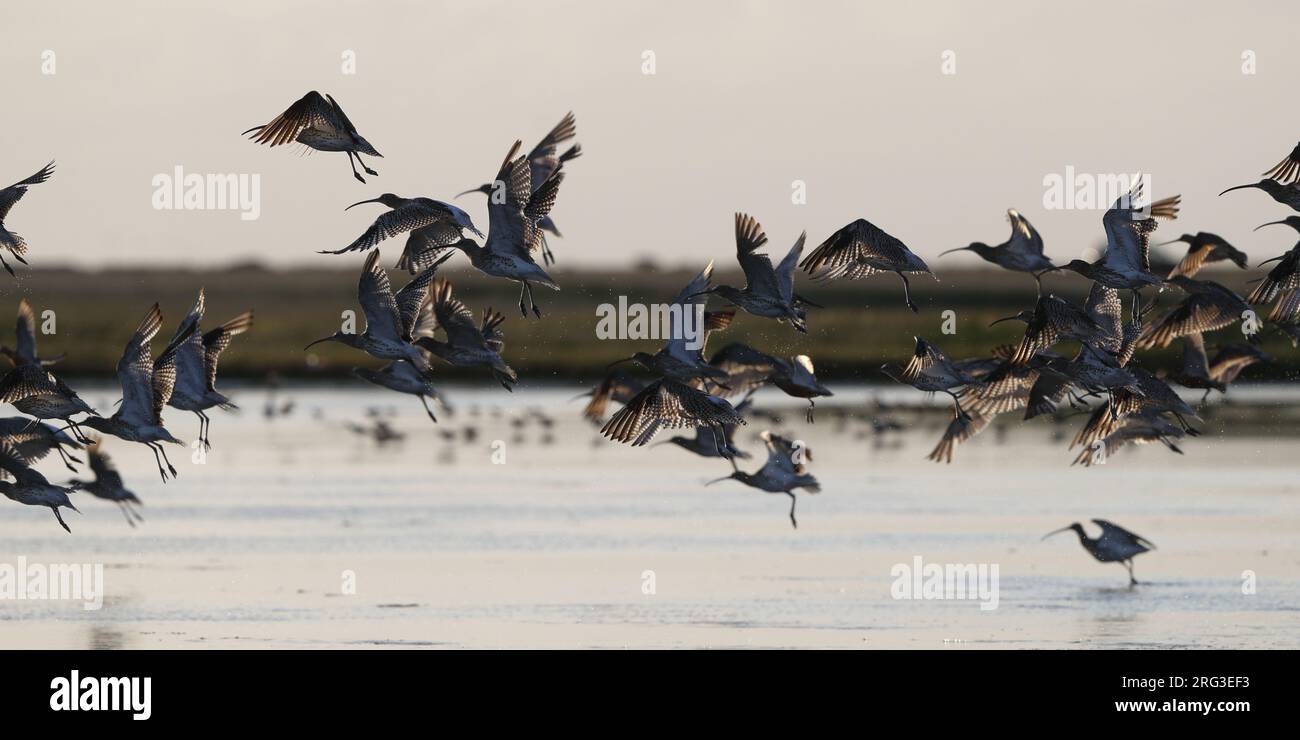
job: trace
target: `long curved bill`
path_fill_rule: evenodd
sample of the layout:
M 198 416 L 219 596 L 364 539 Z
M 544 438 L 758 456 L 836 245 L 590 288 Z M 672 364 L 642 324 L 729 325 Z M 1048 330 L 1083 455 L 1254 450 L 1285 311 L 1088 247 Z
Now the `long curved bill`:
M 733 479 L 731 476 L 724 477 L 709 481 L 704 485 L 710 485 L 721 482 Z
M 329 337 L 325 337 L 314 341 L 305 346 L 304 350 L 308 349 L 313 346 L 333 339 L 333 335 Z
M 1256 183 L 1246 184 L 1247 185 L 1236 186 L 1229 188 L 1223 191 L 1219 194 L 1220 196 L 1229 192 L 1236 190 L 1252 188 L 1258 188 L 1260 184 Z
M 370 203 L 375 203 L 380 202 L 378 198 L 374 199 L 371 199 L 360 201 L 346 207 L 345 211 L 349 209 L 358 205 Z
M 1047 533 L 1040 541 L 1044 540 L 1052 536 L 1064 532 L 1069 531 L 1073 528 L 1068 526 L 1057 530 Z
M 967 251 L 971 250 L 971 247 L 968 246 L 947 250 L 939 254 L 938 257 L 941 257 L 948 254 L 963 251 Z
M 1286 225 L 1287 223 L 1284 219 L 1279 221 L 1269 222 L 1256 227 L 1253 231 L 1257 231 L 1269 225 Z

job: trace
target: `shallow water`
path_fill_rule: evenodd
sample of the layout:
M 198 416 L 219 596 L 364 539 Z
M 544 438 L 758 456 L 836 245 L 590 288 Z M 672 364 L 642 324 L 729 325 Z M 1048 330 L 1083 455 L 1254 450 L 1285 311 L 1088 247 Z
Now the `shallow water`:
M 0 600 L 0 647 L 744 647 L 1300 647 L 1300 478 L 1296 474 L 1297 437 L 1278 436 L 1273 428 L 1297 429 L 1289 390 L 1233 388 L 1238 406 L 1208 419 L 1201 438 L 1184 440 L 1182 457 L 1156 446 L 1128 449 L 1098 468 L 1071 467 L 1065 438 L 1081 420 L 1030 422 L 987 431 L 959 448 L 952 466 L 924 460 L 947 420 L 942 413 L 886 412 L 907 426 L 900 434 L 876 435 L 865 422 L 833 413 L 837 407 L 863 412 L 869 397 L 892 403 L 919 399 L 903 389 L 847 389 L 819 408 L 816 425 L 773 390 L 759 395 L 759 406 L 781 410 L 782 424 L 755 419 L 739 433 L 738 444 L 762 458 L 761 428 L 786 429 L 810 446 L 823 493 L 799 498 L 799 529 L 790 527 L 785 496 L 760 494 L 733 481 L 702 485 L 729 472 L 726 462 L 696 458 L 673 446 L 634 449 L 606 443 L 581 418 L 571 389 L 447 389 L 456 413 L 440 412 L 436 428 L 413 398 L 353 386 L 284 389 L 278 399 L 296 401 L 293 414 L 269 422 L 262 414 L 265 390 L 238 389 L 242 412 L 213 414 L 212 451 L 201 464 L 184 447 L 168 450 L 181 477 L 162 485 L 147 448 L 111 440 L 107 447 L 129 484 L 144 500 L 145 523 L 133 531 L 111 504 L 76 494 L 83 515 L 67 514 L 73 535 L 61 531 L 47 511 L 0 501 L 0 561 L 104 563 L 104 608 L 85 612 L 79 602 Z M 979 600 L 895 600 L 891 569 L 916 557 L 930 563 L 998 565 L 998 607 L 981 611 Z M 1070 533 L 1039 541 L 1049 530 L 1095 517 L 1110 519 L 1153 540 L 1159 548 L 1135 559 L 1140 585 L 1130 589 L 1124 567 L 1092 561 Z M 376 404 L 405 439 L 382 445 L 346 429 Z M 168 427 L 187 440 L 198 430 L 195 417 L 169 409 Z M 102 408 L 111 408 L 111 388 L 82 393 Z M 53 480 L 72 476 L 48 459 L 39 468 Z M 1242 593 L 1246 570 L 1255 574 L 1255 593 Z M 549 431 L 528 408 L 554 419 Z

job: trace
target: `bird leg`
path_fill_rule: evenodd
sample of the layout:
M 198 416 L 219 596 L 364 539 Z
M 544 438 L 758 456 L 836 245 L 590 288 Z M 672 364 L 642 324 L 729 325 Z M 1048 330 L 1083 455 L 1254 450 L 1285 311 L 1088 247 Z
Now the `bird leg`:
M 526 281 L 525 280 L 524 285 L 527 292 L 529 303 L 536 318 L 540 319 L 542 316 L 542 312 L 536 304 L 534 298 L 531 284 Z
M 521 282 L 521 290 L 519 298 L 519 303 L 518 305 L 522 316 L 525 318 L 528 316 L 524 300 L 528 283 L 526 282 Z
M 548 267 L 554 264 L 555 260 L 553 254 L 550 249 L 546 237 L 543 235 L 540 240 L 541 251 L 544 261 L 544 265 Z
M 815 403 L 812 399 L 809 399 L 810 406 L 806 413 L 806 419 L 808 423 L 815 423 L 814 417 L 814 413 Z
M 137 526 L 131 515 L 129 508 L 125 502 L 121 502 L 119 507 L 128 523 L 133 529 Z
M 56 443 L 55 448 L 62 459 L 66 467 L 73 472 L 77 472 L 77 469 L 73 466 L 68 454 L 62 449 L 61 445 Z
M 1030 273 L 1034 278 L 1036 282 L 1036 297 L 1041 298 L 1042 296 L 1042 289 L 1041 276 L 1052 270 L 1042 270 L 1044 271 Z
M 919 309 L 910 297 L 910 289 L 909 282 L 905 274 L 901 272 L 897 272 L 903 283 L 905 296 L 905 301 L 908 307 L 915 313 L 919 313 Z
M 210 450 L 211 446 L 207 437 L 207 430 L 210 423 L 210 418 L 205 415 L 202 411 L 195 411 L 196 414 L 200 419 L 199 441 L 203 444 L 204 448 Z
M 1138 585 L 1139 582 L 1135 579 L 1133 572 L 1133 564 L 1131 559 L 1124 561 L 1124 563 L 1129 573 L 1130 579 L 1130 586 Z
M 795 494 L 789 491 L 784 492 L 791 498 L 791 506 L 789 514 L 789 517 L 792 523 L 793 528 L 797 529 L 797 520 L 795 514 L 795 509 L 797 501 Z
M 417 398 L 419 398 L 427 414 L 432 421 L 436 424 L 437 420 L 434 414 L 428 404 L 426 399 L 422 394 Z
M 350 150 L 346 152 L 349 158 L 349 163 L 352 169 L 355 178 L 363 184 L 367 181 L 357 172 L 355 164 L 353 161 L 354 154 Z
M 953 392 L 947 389 L 945 392 L 953 398 L 957 415 L 965 420 L 969 420 L 970 416 L 962 409 L 958 396 Z
M 3 268 L 12 276 L 16 277 L 16 274 L 10 265 L 0 255 L 0 265 L 3 265 Z M 57 511 L 56 514 L 57 517 Z
M 164 470 L 162 461 L 159 456 L 160 450 L 154 443 L 145 443 L 154 453 L 159 472 L 163 482 L 167 482 L 167 475 L 165 470 Z
M 84 434 L 78 424 L 70 419 L 66 419 L 68 425 L 67 429 L 72 431 L 76 440 L 84 444 L 89 444 L 90 442 L 89 438 Z
M 71 530 L 63 519 L 59 511 L 57 506 L 50 506 L 56 519 L 65 531 L 71 534 Z
M 366 173 L 373 176 L 377 176 L 379 173 L 365 165 L 361 158 L 359 154 L 354 152 L 353 154 L 356 158 L 357 163 L 362 165 L 362 167 Z

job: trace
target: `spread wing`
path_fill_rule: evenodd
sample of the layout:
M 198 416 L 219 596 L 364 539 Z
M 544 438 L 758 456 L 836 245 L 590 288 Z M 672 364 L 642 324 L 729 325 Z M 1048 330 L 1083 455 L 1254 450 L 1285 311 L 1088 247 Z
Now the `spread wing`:
M 159 307 L 156 302 L 143 319 L 127 344 L 116 368 L 121 386 L 123 398 L 119 412 L 124 421 L 139 426 L 152 426 L 155 418 L 155 403 L 153 387 L 153 363 L 151 357 L 150 343 L 161 327 L 162 317 Z
M 222 325 L 203 334 L 201 340 L 204 352 L 205 382 L 207 391 L 214 391 L 220 355 L 229 345 L 235 336 L 244 332 L 251 328 L 253 324 L 253 313 L 250 309 Z
M 36 330 L 34 312 L 24 297 L 19 303 L 16 326 L 16 354 L 23 363 L 34 363 L 38 362 L 35 336 Z
M 369 254 L 359 281 L 358 290 L 358 298 L 367 322 L 366 331 L 376 336 L 391 339 L 399 339 L 405 335 L 397 303 L 392 292 L 391 283 L 385 270 L 378 265 L 379 252 L 375 251 Z
M 256 143 L 267 144 L 272 147 L 295 141 L 299 133 L 308 128 L 329 132 L 344 133 L 351 128 L 340 108 L 314 90 L 297 101 L 269 123 L 251 130 L 258 132 L 252 138 Z
M 54 162 L 52 161 L 36 173 L 0 191 L 0 224 L 4 219 L 10 210 L 27 192 L 27 186 L 45 182 L 52 175 L 54 168 Z
M 429 298 L 430 288 L 438 267 L 453 255 L 447 253 L 431 264 L 399 291 L 395 298 L 400 317 L 404 337 L 407 341 L 411 340 L 423 309 Z
M 638 446 L 646 445 L 660 430 L 701 426 L 718 426 L 745 423 L 743 417 L 726 401 L 672 380 L 662 379 L 650 384 L 635 396 L 602 427 L 601 434 L 613 440 Z

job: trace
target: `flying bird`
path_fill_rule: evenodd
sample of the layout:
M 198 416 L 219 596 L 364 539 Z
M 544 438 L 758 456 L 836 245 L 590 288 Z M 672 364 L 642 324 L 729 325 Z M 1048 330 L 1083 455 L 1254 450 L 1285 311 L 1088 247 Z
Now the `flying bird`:
M 12 446 L 0 444 L 0 493 L 18 503 L 35 506 L 45 506 L 50 508 L 59 524 L 70 534 L 70 529 L 60 514 L 60 507 L 78 511 L 68 498 L 68 494 L 78 490 L 74 487 L 51 484 L 42 474 L 28 466 L 28 463 Z
M 380 203 L 391 210 L 378 217 L 364 233 L 347 246 L 337 250 L 322 250 L 321 254 L 338 254 L 372 249 L 386 239 L 410 232 L 403 255 L 396 266 L 400 269 L 406 269 L 413 274 L 417 271 L 406 257 L 411 254 L 418 254 L 430 250 L 439 250 L 453 245 L 461 239 L 465 230 L 483 237 L 466 212 L 454 205 L 424 197 L 407 198 L 386 192 L 379 197 L 354 203 L 343 210 L 367 203 Z
M 168 460 L 161 442 L 183 444 L 164 428 L 161 413 L 171 396 L 176 377 L 176 361 L 180 348 L 198 328 L 197 322 L 184 323 L 156 361 L 151 359 L 150 343 L 161 328 L 162 314 L 156 302 L 143 319 L 127 344 L 116 368 L 123 394 L 119 409 L 110 417 L 90 416 L 79 423 L 105 434 L 116 436 L 124 440 L 144 444 L 154 452 L 160 475 L 165 483 L 168 472 L 174 478 L 178 473 Z
M 662 378 L 649 384 L 626 403 L 624 407 L 613 415 L 600 431 L 602 435 L 617 442 L 640 446 L 646 445 L 661 429 L 708 427 L 714 434 L 718 449 L 727 449 L 725 428 L 730 425 L 742 425 L 746 423 L 742 415 L 726 400 L 709 394 L 669 378 Z
M 1044 243 L 1038 232 L 1026 218 L 1014 209 L 1009 209 L 1006 214 L 1011 226 L 1011 234 L 1007 241 L 997 245 L 991 246 L 982 242 L 974 242 L 965 247 L 961 247 L 940 253 L 939 257 L 961 251 L 971 251 L 984 260 L 1008 270 L 1028 273 L 1033 276 L 1041 294 L 1041 274 L 1055 268 L 1054 263 L 1044 255 Z
M 449 258 L 450 254 L 442 256 L 409 282 L 394 296 L 388 274 L 378 263 L 379 252 L 374 251 L 367 257 L 358 285 L 357 295 L 366 321 L 366 327 L 360 334 L 337 331 L 333 334 L 308 344 L 304 349 L 325 342 L 337 342 L 385 360 L 407 360 L 423 372 L 430 368 L 424 353 L 413 343 L 415 329 L 429 297 L 429 289 L 439 266 Z
M 895 272 L 904 284 L 905 302 L 913 312 L 919 312 L 918 308 L 911 298 L 907 274 L 933 274 L 924 261 L 909 250 L 904 243 L 864 219 L 857 219 L 833 234 L 802 261 L 800 267 L 815 278 L 823 280 L 846 279 L 853 280 L 884 272 Z
M 195 329 L 177 351 L 176 380 L 168 405 L 174 408 L 194 412 L 200 419 L 199 439 L 206 449 L 211 447 L 209 437 L 210 419 L 204 411 L 214 407 L 233 409 L 235 405 L 215 388 L 219 357 L 235 337 L 253 327 L 253 311 L 247 311 L 203 334 L 198 330 L 205 313 L 205 294 L 201 288 L 196 303 L 181 325 L 182 330 L 192 323 Z
M 1110 288 L 1138 291 L 1146 286 L 1161 286 L 1162 279 L 1150 272 L 1149 239 L 1158 226 L 1157 219 L 1175 219 L 1180 208 L 1181 196 L 1176 196 L 1159 200 L 1142 207 L 1135 205 L 1143 199 L 1144 184 L 1140 179 L 1126 195 L 1121 196 L 1103 216 L 1103 226 L 1107 236 L 1107 249 L 1104 255 L 1093 263 L 1076 259 L 1054 269 L 1072 271 Z
M 755 474 L 737 470 L 730 475 L 710 482 L 705 485 L 730 480 L 736 480 L 761 491 L 787 495 L 791 501 L 789 516 L 792 526 L 797 529 L 795 510 L 797 501 L 795 491 L 801 489 L 811 493 L 818 493 L 822 489 L 816 478 L 807 472 L 803 459 L 811 460 L 810 451 L 779 435 L 764 430 L 760 435 L 767 447 L 768 457 L 764 465 Z
M 475 323 L 473 312 L 461 301 L 453 296 L 451 283 L 440 279 L 433 288 L 433 312 L 437 327 L 443 330 L 447 340 L 440 341 L 429 335 L 415 339 L 416 345 L 456 367 L 485 367 L 508 392 L 518 380 L 516 372 L 500 357 L 504 347 L 503 334 L 500 329 L 505 317 L 489 308 L 483 312 L 481 322 Z
M 767 237 L 758 222 L 747 214 L 735 213 L 735 236 L 737 248 L 737 258 L 746 278 L 746 286 L 742 289 L 720 284 L 707 289 L 709 293 L 717 294 L 750 314 L 789 323 L 802 334 L 807 332 L 805 307 L 822 307 L 793 292 L 794 272 L 803 250 L 806 234 L 802 234 L 779 264 L 774 268 L 768 256 L 757 251 L 767 243 Z
M 19 301 L 15 334 L 15 347 L 0 346 L 0 354 L 4 355 L 16 366 L 27 364 L 46 366 L 52 365 L 63 359 L 63 355 L 48 359 L 40 358 L 37 353 L 36 342 L 36 322 L 34 312 L 25 297 Z
M 531 168 L 526 156 L 517 154 L 522 142 L 516 141 L 508 152 L 495 179 L 503 184 L 500 198 L 495 195 L 488 200 L 489 234 L 481 246 L 472 239 L 463 238 L 451 245 L 404 253 L 399 266 L 405 265 L 411 271 L 423 267 L 445 249 L 459 249 L 465 253 L 473 267 L 491 276 L 512 280 L 521 284 L 519 307 L 522 315 L 527 316 L 525 296 L 536 318 L 543 314 L 533 298 L 532 285 L 542 285 L 558 291 L 560 287 L 533 258 L 532 253 L 539 249 L 543 232 L 538 224 L 552 209 L 565 175 L 563 170 L 556 171 L 551 177 L 535 187 L 531 177 Z M 408 249 L 413 247 L 408 239 Z
M 576 117 L 570 112 L 527 154 L 532 186 L 534 191 L 559 171 L 565 163 L 581 156 L 582 150 L 579 144 L 572 145 L 562 153 L 559 153 L 559 144 L 572 139 L 576 136 Z M 538 226 L 542 231 L 559 237 L 560 232 L 549 214 L 542 217 L 538 222 Z M 555 262 L 544 233 L 539 241 L 544 263 L 548 266 Z M 476 192 L 484 194 L 491 198 L 495 188 L 495 183 L 486 183 L 476 188 L 459 193 L 456 197 Z
M 420 399 L 426 413 L 433 422 L 437 423 L 437 419 L 429 405 L 427 399 L 440 400 L 439 393 L 433 385 L 429 373 L 422 372 L 406 360 L 398 360 L 385 365 L 376 371 L 368 368 L 353 368 L 352 373 L 356 376 L 373 384 L 387 388 L 396 392 L 414 395 Z
M 117 504 L 129 525 L 134 528 L 138 522 L 143 522 L 143 517 L 136 508 L 143 504 L 136 494 L 126 488 L 121 475 L 113 465 L 108 455 L 102 451 L 102 439 L 97 436 L 87 448 L 89 463 L 94 478 L 90 480 L 73 480 L 68 484 L 94 496 Z
M 1295 182 L 1300 179 L 1300 144 L 1297 144 L 1288 156 L 1279 162 L 1272 168 L 1261 175 L 1266 178 L 1275 180 L 1282 183 Z
M 21 263 L 27 264 L 25 257 L 28 246 L 25 240 L 19 235 L 9 230 L 4 223 L 11 209 L 27 192 L 28 186 L 43 183 L 48 180 L 54 170 L 54 162 L 52 161 L 36 173 L 0 191 L 0 247 L 6 250 Z M 11 266 L 0 255 L 0 264 L 12 277 L 15 273 Z
M 1125 566 L 1129 573 L 1131 586 L 1138 583 L 1133 574 L 1132 558 L 1142 553 L 1155 549 L 1155 545 L 1144 538 L 1108 521 L 1095 518 L 1091 521 L 1102 529 L 1101 535 L 1096 538 L 1089 538 L 1082 526 L 1077 522 L 1047 534 L 1044 539 L 1060 532 L 1075 531 L 1081 544 L 1087 552 L 1100 562 L 1119 562 Z
M 1184 234 L 1175 239 L 1156 246 L 1162 246 L 1182 242 L 1188 245 L 1187 252 L 1167 276 L 1167 280 L 1179 276 L 1194 277 L 1205 265 L 1225 261 L 1229 261 L 1242 269 L 1248 269 L 1248 256 L 1217 235 L 1209 232 L 1198 232 L 1194 234 Z
M 296 141 L 311 149 L 330 152 L 342 151 L 347 153 L 354 177 L 363 184 L 367 181 L 357 172 L 356 164 L 360 164 L 367 174 L 379 175 L 361 160 L 361 154 L 377 157 L 383 157 L 367 140 L 362 138 L 339 104 L 331 97 L 312 90 L 269 123 L 246 130 L 242 135 L 258 132 L 252 139 L 257 143 L 273 147 Z

